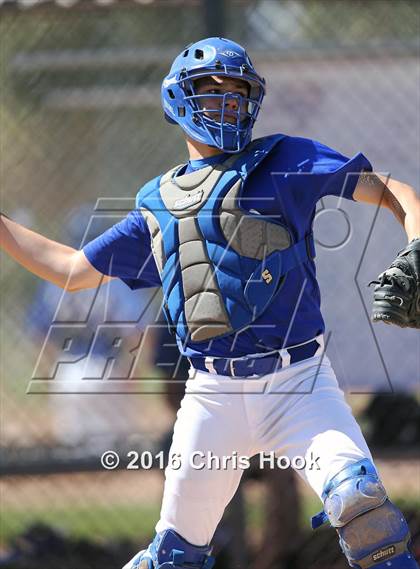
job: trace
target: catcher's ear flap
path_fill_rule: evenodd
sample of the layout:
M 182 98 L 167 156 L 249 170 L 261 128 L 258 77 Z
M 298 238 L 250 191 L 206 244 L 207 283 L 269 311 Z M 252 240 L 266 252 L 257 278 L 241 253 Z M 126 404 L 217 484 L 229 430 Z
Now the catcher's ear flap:
M 178 123 L 170 117 L 169 116 L 167 113 L 164 113 L 164 117 L 165 119 L 168 123 L 176 125 Z

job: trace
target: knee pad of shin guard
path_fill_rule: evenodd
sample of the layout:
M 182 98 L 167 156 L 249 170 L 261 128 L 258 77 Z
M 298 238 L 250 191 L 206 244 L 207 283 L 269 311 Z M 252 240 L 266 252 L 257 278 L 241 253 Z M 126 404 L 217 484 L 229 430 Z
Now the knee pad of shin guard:
M 360 569 L 367 569 L 371 567 L 397 569 L 414 569 L 418 567 L 408 549 L 409 533 L 408 527 L 402 514 L 389 500 L 372 463 L 365 459 L 347 466 L 328 482 L 323 493 L 324 511 L 313 518 L 313 528 L 328 520 L 337 531 L 340 538 L 340 544 L 350 566 Z

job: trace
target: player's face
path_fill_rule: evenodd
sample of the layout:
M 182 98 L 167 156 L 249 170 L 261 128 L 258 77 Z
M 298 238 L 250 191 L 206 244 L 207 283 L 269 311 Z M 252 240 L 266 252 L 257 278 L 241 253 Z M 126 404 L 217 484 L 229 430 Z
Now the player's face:
M 220 111 L 224 104 L 224 120 L 234 125 L 237 121 L 237 113 L 239 106 L 238 94 L 245 98 L 249 97 L 249 86 L 247 82 L 239 79 L 232 78 L 214 75 L 198 79 L 194 83 L 195 91 L 197 95 L 210 95 L 209 97 L 203 97 L 199 99 L 199 106 L 207 112 L 203 113 L 214 121 L 221 122 L 221 113 L 216 111 Z M 243 100 L 241 106 L 241 121 L 246 117 L 247 102 Z M 222 97 L 212 97 L 211 95 L 224 95 L 226 92 L 233 96 L 227 96 L 223 101 Z

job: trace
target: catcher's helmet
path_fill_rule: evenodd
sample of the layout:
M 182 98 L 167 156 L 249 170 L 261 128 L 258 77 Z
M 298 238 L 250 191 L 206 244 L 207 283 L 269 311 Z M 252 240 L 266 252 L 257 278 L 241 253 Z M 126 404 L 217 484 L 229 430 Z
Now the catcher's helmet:
M 243 47 L 228 39 L 214 37 L 202 40 L 188 46 L 175 58 L 169 73 L 163 80 L 161 94 L 165 118 L 172 124 L 178 123 L 192 139 L 231 153 L 239 152 L 250 142 L 252 129 L 265 94 L 265 80 L 257 74 L 249 57 Z M 238 94 L 226 93 L 197 95 L 194 84 L 197 79 L 214 75 L 245 80 L 249 86 L 248 98 Z M 226 100 L 235 98 L 238 103 L 232 122 L 225 121 L 224 111 Z M 220 111 L 203 109 L 201 105 L 203 97 L 219 98 L 220 104 Z M 213 111 L 214 117 L 210 118 Z

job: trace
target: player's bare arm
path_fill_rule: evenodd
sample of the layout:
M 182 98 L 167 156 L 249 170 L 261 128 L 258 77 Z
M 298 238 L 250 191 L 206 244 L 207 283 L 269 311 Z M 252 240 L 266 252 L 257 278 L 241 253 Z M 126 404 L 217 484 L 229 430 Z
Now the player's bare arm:
M 34 274 L 70 292 L 75 292 L 83 289 L 94 288 L 108 281 L 112 278 L 104 275 L 96 270 L 89 262 L 83 252 L 45 237 L 21 225 L 4 215 L 0 215 L 0 239 L 1 247 L 8 255 L 25 268 Z
M 405 229 L 408 237 L 408 242 L 420 236 L 420 200 L 412 186 L 380 174 L 366 172 L 361 174 L 354 192 L 354 200 L 388 208 Z
M 420 200 L 414 189 L 409 185 L 379 174 L 364 172 L 359 178 L 354 194 L 355 200 L 388 208 L 405 229 L 409 243 L 397 256 L 388 269 L 382 272 L 371 284 L 375 284 L 372 317 L 373 322 L 384 322 L 402 327 L 419 328 L 420 320 L 418 308 L 420 296 Z

